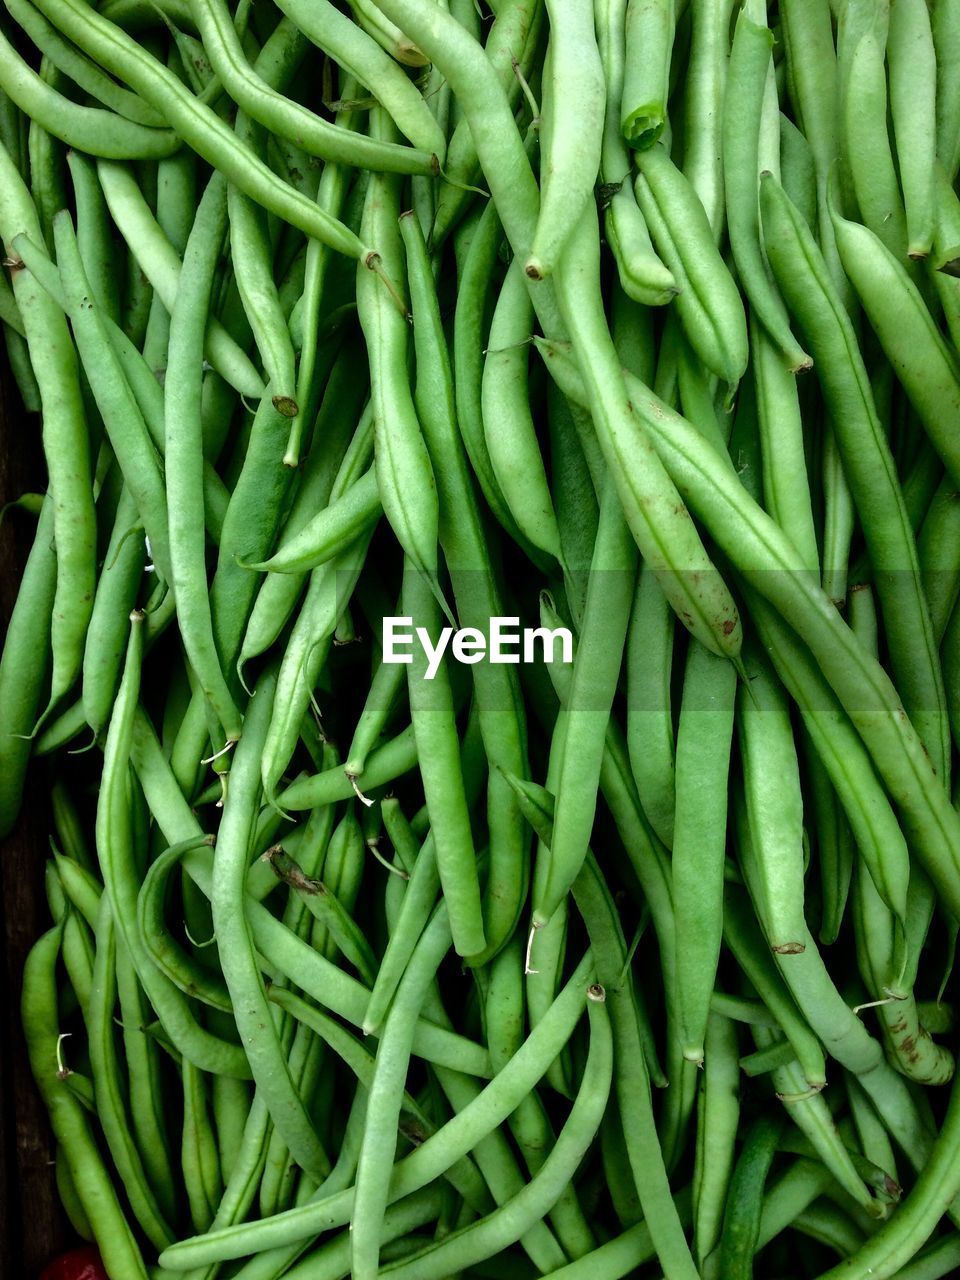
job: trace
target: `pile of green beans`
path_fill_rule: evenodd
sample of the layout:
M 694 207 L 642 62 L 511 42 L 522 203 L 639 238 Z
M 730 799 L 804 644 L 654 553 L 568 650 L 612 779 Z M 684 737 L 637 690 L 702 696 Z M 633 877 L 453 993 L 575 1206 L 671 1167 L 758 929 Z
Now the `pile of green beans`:
M 38 433 L 47 470 L 35 493 L 11 494 L 3 525 L 36 523 L 0 662 L 0 836 L 15 829 L 29 768 L 50 828 L 43 882 L 53 924 L 30 951 L 21 991 L 25 1045 L 51 1124 L 59 1196 L 76 1234 L 98 1247 L 109 1280 L 376 1280 L 665 1277 L 669 1280 L 930 1280 L 960 1273 L 960 1115 L 953 965 L 960 924 L 960 159 L 960 0 L 87 0 L 7 0 L 0 36 L 0 325 L 21 408 L 8 439 Z M 385 644 L 389 617 L 436 645 L 447 628 L 488 636 L 493 620 L 570 643 L 495 659 L 452 646 L 438 662 L 418 639 L 401 662 Z

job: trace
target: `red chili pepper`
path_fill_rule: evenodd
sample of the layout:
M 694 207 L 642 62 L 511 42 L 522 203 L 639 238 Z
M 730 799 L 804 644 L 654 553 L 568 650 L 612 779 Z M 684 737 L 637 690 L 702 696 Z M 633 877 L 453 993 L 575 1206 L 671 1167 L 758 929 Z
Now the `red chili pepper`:
M 59 1256 L 42 1271 L 39 1280 L 108 1280 L 99 1252 L 93 1246 L 85 1246 L 70 1251 Z

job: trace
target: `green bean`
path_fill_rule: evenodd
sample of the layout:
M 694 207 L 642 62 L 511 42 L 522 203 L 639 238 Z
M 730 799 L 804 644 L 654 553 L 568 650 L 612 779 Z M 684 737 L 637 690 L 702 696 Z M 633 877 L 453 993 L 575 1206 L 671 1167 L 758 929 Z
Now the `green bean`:
M 434 907 L 440 886 L 434 839 L 429 834 L 408 871 L 409 878 L 398 915 L 390 930 L 390 936 L 373 985 L 363 1021 L 365 1034 L 375 1033 L 379 1030 L 418 940 Z M 401 823 L 402 815 L 386 800 L 383 807 L 384 824 L 398 854 L 409 833 Z M 410 831 L 408 836 L 416 843 Z
M 92 1243 L 95 1238 L 78 1192 L 63 1148 L 58 1144 L 55 1161 L 55 1176 L 57 1193 L 72 1228 L 80 1238 Z
M 523 76 L 529 76 L 540 40 L 545 10 L 542 0 L 509 0 L 498 13 L 483 48 L 484 64 L 482 71 L 472 47 L 468 56 L 462 30 L 456 32 L 458 54 L 474 59 L 474 69 L 491 87 L 495 82 L 505 95 L 509 112 L 514 113 L 521 94 L 521 82 L 514 68 L 516 64 Z M 432 240 L 439 245 L 462 215 L 470 198 L 469 185 L 475 183 L 482 167 L 485 174 L 490 173 L 480 146 L 474 139 L 458 82 L 453 88 L 453 101 L 460 110 L 460 116 L 449 140 L 444 170 L 447 183 L 439 190 Z M 449 69 L 445 55 L 438 62 L 435 49 L 432 61 L 449 80 Z M 445 43 L 455 32 L 454 24 L 445 24 Z M 406 10 L 403 18 L 410 20 L 410 11 Z M 418 18 L 421 22 L 426 15 L 421 11 Z
M 598 253 L 594 211 L 590 208 L 570 243 L 558 281 L 566 319 L 591 387 L 593 403 L 591 407 L 603 452 L 617 485 L 627 522 L 640 550 L 682 620 L 711 651 L 736 658 L 740 643 L 740 626 L 732 601 L 712 566 L 694 529 L 685 520 L 684 508 L 671 493 L 673 486 L 655 459 L 652 447 L 616 388 L 623 378 L 615 362 L 616 355 L 599 306 Z
M 159 462 L 147 429 L 95 309 L 90 300 L 89 288 L 69 214 L 64 211 L 54 218 L 54 231 L 71 323 L 82 361 L 104 421 L 110 441 L 133 497 L 161 575 L 168 581 L 170 560 L 166 502 Z
M 809 786 L 817 855 L 820 869 L 821 904 L 818 936 L 825 945 L 832 945 L 839 937 L 848 898 L 856 853 L 852 830 L 840 805 L 828 774 L 807 735 L 804 735 L 805 763 Z
M 75 1097 L 62 1073 L 57 1069 L 58 1021 L 55 966 L 60 948 L 61 932 L 59 927 L 49 931 L 31 948 L 24 969 L 20 1011 L 32 1070 L 83 1209 L 107 1267 L 116 1275 L 130 1276 L 130 1280 L 146 1280 L 147 1271 L 139 1248 L 117 1198 L 116 1192 L 100 1156 L 81 1102 Z
M 416 364 L 415 401 L 437 479 L 439 506 L 439 535 L 462 625 L 484 628 L 492 617 L 503 614 L 502 598 L 458 430 L 459 401 L 455 397 L 450 359 L 443 332 L 440 308 L 422 236 L 413 218 L 401 219 L 413 311 Z M 483 662 L 472 667 L 478 723 L 490 769 L 487 790 L 487 813 L 491 850 L 487 882 L 483 897 L 484 929 L 489 957 L 509 938 L 519 919 L 528 887 L 529 848 L 524 824 L 502 771 L 526 771 L 525 713 L 517 676 L 510 665 Z
M 711 995 L 714 988 L 722 940 L 723 884 L 728 779 L 736 697 L 737 677 L 733 667 L 693 641 L 687 655 L 677 737 L 676 792 L 672 869 L 678 943 L 676 960 L 677 984 L 684 1058 L 702 1063 Z M 742 751 L 744 772 L 749 778 L 750 756 Z M 744 724 L 743 705 L 739 723 Z
M 526 276 L 536 281 L 550 275 L 592 194 L 600 164 L 605 98 L 603 71 L 595 34 L 593 8 L 589 0 L 559 5 L 553 0 L 545 0 L 550 28 L 549 58 L 543 87 L 545 110 L 541 124 L 541 204 L 529 254 L 523 267 Z M 632 40 L 631 5 L 627 4 L 627 41 Z M 624 83 L 636 93 L 628 72 Z
M 181 993 L 157 969 L 140 940 L 136 922 L 137 890 L 133 860 L 131 818 L 126 783 L 140 674 L 143 615 L 134 613 L 125 666 L 104 749 L 104 771 L 97 808 L 97 848 L 105 886 L 110 896 L 118 935 L 131 958 L 149 1000 L 177 1049 L 201 1068 L 245 1078 L 249 1073 L 246 1056 L 239 1046 L 221 1039 L 198 1025 Z
M 810 572 L 819 576 L 819 555 L 805 455 L 800 405 L 796 380 L 770 338 L 751 317 L 751 341 L 763 470 L 764 506 L 804 559 Z
M 369 690 L 352 737 L 343 770 L 349 778 L 361 779 L 370 753 L 379 740 L 401 694 L 405 679 L 402 665 L 380 661 L 372 677 Z M 387 800 L 380 806 L 385 821 Z
M 167 311 L 173 314 L 182 266 L 179 256 L 157 225 L 130 171 L 116 163 L 100 162 L 98 171 L 110 213 L 124 238 L 132 249 Z M 216 319 L 210 317 L 204 353 L 219 373 L 241 393 L 258 397 L 262 394 L 263 385 L 253 365 Z
M 565 897 L 549 920 L 528 938 L 528 952 L 525 962 L 525 988 L 530 1025 L 534 1027 L 554 997 L 560 982 L 565 959 L 569 918 L 568 904 Z M 546 786 L 551 795 L 556 795 L 563 768 L 567 735 L 570 721 L 566 708 L 562 706 L 554 722 L 547 767 Z M 548 841 L 544 833 L 534 825 L 537 841 L 531 888 L 532 902 L 540 902 L 549 879 L 553 831 L 551 822 Z M 558 1057 L 547 1073 L 548 1082 L 563 1096 L 571 1096 L 571 1065 L 568 1059 Z M 524 815 L 531 822 L 523 789 L 517 790 L 517 780 L 512 780 Z
M 931 441 L 955 481 L 960 474 L 960 456 L 956 452 L 954 423 L 960 419 L 960 383 L 955 360 L 907 271 L 878 237 L 865 227 L 833 215 L 840 257 L 881 345 Z
M 901 258 L 907 251 L 907 225 L 887 127 L 887 89 L 883 42 L 880 34 L 868 28 L 861 36 L 852 55 L 842 107 L 844 152 L 850 171 L 854 193 L 864 222 L 884 243 L 890 251 Z
M 272 252 L 268 237 L 266 213 L 232 184 L 227 190 L 231 253 L 235 268 L 235 276 L 241 300 L 264 368 L 273 405 L 284 417 L 295 418 L 299 412 L 295 395 L 295 354 L 273 277 Z M 237 130 L 243 134 L 251 133 L 242 117 Z
M 635 556 L 611 478 L 604 493 L 584 615 L 585 629 L 581 634 L 568 707 L 561 769 L 557 784 L 558 803 L 555 828 L 546 881 L 534 899 L 533 928 L 543 927 L 556 911 L 582 865 L 593 822 L 604 741 L 621 661 L 635 577 Z M 589 622 L 593 619 L 602 620 L 603 634 L 596 634 Z
M 633 775 L 644 812 L 654 830 L 667 847 L 672 847 L 676 805 L 675 782 L 675 740 L 671 701 L 671 683 L 675 630 L 674 614 L 651 568 L 641 565 L 627 640 L 627 742 Z
M 677 312 L 690 343 L 704 364 L 733 390 L 738 385 L 747 365 L 747 332 L 742 300 L 714 243 L 711 228 L 697 194 L 662 146 L 655 146 L 638 155 L 637 200 L 648 223 L 655 245 L 681 288 L 676 300 Z
M 682 169 L 706 211 L 715 242 L 720 241 L 725 216 L 722 130 L 729 52 L 730 5 L 727 0 L 690 0 L 690 44 L 684 96 L 685 133 Z
M 168 895 L 170 874 L 179 864 L 185 854 L 202 845 L 212 845 L 213 837 L 191 838 L 172 846 L 153 861 L 145 877 L 138 896 L 137 923 L 144 944 L 158 968 L 186 994 L 227 1013 L 232 1013 L 232 1004 L 223 980 L 212 974 L 185 951 L 167 929 L 164 922 L 165 899 Z
M 523 1043 L 524 1017 L 524 948 L 520 935 L 514 934 L 509 943 L 496 957 L 490 968 L 488 989 L 484 998 L 484 1019 L 494 1072 L 501 1070 Z M 508 1121 L 529 1173 L 535 1176 L 545 1161 L 547 1152 L 556 1140 L 546 1109 L 536 1092 L 532 1092 L 520 1105 Z M 577 1258 L 591 1251 L 597 1243 L 585 1218 L 575 1190 L 571 1185 L 564 1191 L 548 1215 L 559 1242 L 569 1257 Z M 531 1025 L 536 1025 L 533 1010 L 531 1005 Z M 551 992 L 551 1002 L 560 991 Z M 529 991 L 530 979 L 527 974 L 527 986 Z
M 369 944 L 334 892 L 321 881 L 304 874 L 302 869 L 278 847 L 268 851 L 270 865 L 277 875 L 292 888 L 316 920 L 323 925 L 344 955 L 357 970 L 366 985 L 373 986 L 376 967 L 375 958 Z
M 77 212 L 76 225 L 81 258 L 87 277 L 91 284 L 95 303 L 115 321 L 119 318 L 119 291 L 114 260 L 115 252 L 106 205 L 97 177 L 95 163 L 72 150 L 67 156 L 67 162 L 72 181 Z
M 590 1049 L 579 1092 L 558 1140 L 538 1174 L 508 1203 L 478 1222 L 448 1237 L 407 1261 L 393 1264 L 382 1270 L 389 1276 L 443 1277 L 465 1265 L 491 1255 L 516 1240 L 548 1210 L 562 1192 L 597 1131 L 610 1087 L 613 1055 L 609 1016 L 604 1007 L 603 989 L 597 985 L 588 989 L 588 1011 L 591 1031 Z
M 529 1093 L 579 1023 L 585 1003 L 587 979 L 592 975 L 593 961 L 588 953 L 555 1001 L 550 1015 L 533 1029 L 518 1052 L 476 1098 L 395 1167 L 389 1192 L 391 1202 L 428 1184 L 495 1129 Z M 193 1241 L 180 1241 L 165 1252 L 163 1265 L 173 1270 L 187 1270 L 191 1267 L 315 1237 L 319 1230 L 349 1221 L 355 1196 L 352 1188 L 275 1216 L 274 1220 L 213 1233 Z
M 929 255 L 934 235 L 934 169 L 936 157 L 936 130 L 930 125 L 936 118 L 937 67 L 928 7 L 917 0 L 897 0 L 890 7 L 889 33 L 887 44 L 890 92 L 890 109 L 906 213 L 907 253 L 912 259 Z
M 757 197 L 758 181 L 758 154 L 763 96 L 770 64 L 773 39 L 772 33 L 751 20 L 744 9 L 737 20 L 730 61 L 728 88 L 724 100 L 723 127 L 723 167 L 727 217 L 731 248 L 741 281 L 753 311 L 779 349 L 792 372 L 808 368 L 812 362 L 794 338 L 782 300 L 771 284 L 762 248 Z
M 337 559 L 322 566 L 313 572 L 308 590 L 281 661 L 277 679 L 277 694 L 268 732 L 262 747 L 261 772 L 265 795 L 269 804 L 275 803 L 276 788 L 296 748 L 304 716 L 308 711 L 314 689 L 328 649 L 333 642 L 337 627 L 362 569 L 369 544 L 371 530 Z
M 622 96 L 620 125 L 623 136 L 631 146 L 642 150 L 655 144 L 662 133 L 666 120 L 668 86 L 676 17 L 674 0 L 656 0 L 652 3 L 644 3 L 640 0 L 628 0 L 625 17 L 625 71 Z
M 202 388 L 202 347 L 215 263 L 224 229 L 226 212 L 224 184 L 214 177 L 202 199 L 184 252 L 183 285 L 178 287 L 171 315 L 169 353 L 164 399 L 165 473 L 169 521 L 172 585 L 176 597 L 178 617 L 187 657 L 229 741 L 240 735 L 240 715 L 225 680 L 215 648 L 204 558 L 204 494 L 198 491 L 203 445 L 199 431 Z
M 601 58 L 606 89 L 606 104 L 600 163 L 600 175 L 604 191 L 610 191 L 604 214 L 604 228 L 608 244 L 615 257 L 621 288 L 635 301 L 652 306 L 665 304 L 677 293 L 676 282 L 656 254 L 629 180 L 630 155 L 620 130 L 620 113 L 625 57 L 624 39 L 626 0 L 599 0 L 595 5 L 596 36 Z
M 388 1208 L 384 1216 L 381 1242 L 388 1247 L 391 1242 L 402 1240 L 406 1246 L 404 1253 L 409 1251 L 408 1242 L 416 1238 L 412 1233 L 418 1228 L 435 1221 L 441 1210 L 441 1197 L 435 1189 L 427 1188 Z M 334 1280 L 348 1273 L 351 1244 L 350 1231 L 341 1233 L 308 1255 L 301 1264 L 284 1273 L 301 1280 Z M 396 1250 L 384 1249 L 385 1257 L 395 1256 Z
M 754 1121 L 747 1134 L 731 1180 L 720 1243 L 723 1275 L 731 1280 L 747 1280 L 754 1275 L 753 1259 L 759 1238 L 764 1188 L 782 1128 L 780 1117 L 761 1117 Z
M 270 1115 L 297 1161 L 321 1180 L 329 1170 L 328 1158 L 294 1089 L 269 1011 L 250 926 L 243 911 L 243 893 L 251 826 L 256 812 L 260 756 L 271 715 L 276 676 L 269 672 L 259 683 L 247 716 L 247 730 L 232 760 L 231 778 L 214 857 L 215 874 L 212 887 L 211 904 L 222 968 L 250 1068 L 267 1103 Z
M 956 70 L 959 51 L 956 21 L 956 5 L 949 0 L 939 0 L 931 15 L 932 33 L 937 67 L 936 90 L 936 127 L 937 157 L 949 177 L 955 177 L 960 161 L 960 101 L 957 95 Z
M 615 906 L 594 857 L 589 854 L 573 888 L 576 904 L 586 924 L 597 958 L 598 976 L 605 978 L 616 1045 L 616 1090 L 619 1109 L 624 1121 L 628 1157 L 640 1202 L 653 1231 L 658 1255 L 678 1275 L 697 1275 L 670 1191 L 663 1158 L 655 1159 L 660 1146 L 654 1123 L 647 1072 L 635 1070 L 636 1064 L 646 1061 L 639 1005 L 631 983 L 626 944 Z M 547 845 L 553 840 L 553 797 L 543 789 L 513 781 L 526 801 L 524 812 Z M 602 784 L 630 853 L 636 854 L 636 840 L 629 840 L 626 824 L 606 767 Z M 662 915 L 657 929 L 662 931 L 664 947 L 672 946 L 673 935 Z M 669 996 L 672 982 L 672 953 L 665 953 L 665 981 Z M 654 883 L 645 876 L 645 887 Z
M 772 601 L 814 653 L 821 670 L 861 734 L 882 777 L 901 780 L 902 786 L 895 788 L 905 823 L 922 862 L 946 899 L 952 895 L 954 856 L 950 851 L 960 839 L 953 810 L 944 802 L 945 792 L 902 709 L 888 677 L 841 622 L 833 606 L 805 579 L 802 562 L 774 525 L 762 513 L 739 483 L 733 483 L 734 470 L 708 447 L 693 428 L 637 382 L 630 379 L 631 401 L 677 480 L 714 537 L 756 590 Z M 586 393 L 573 361 L 559 344 L 538 343 L 565 392 L 582 403 Z M 759 564 L 787 571 L 774 573 L 756 568 Z M 727 524 L 727 516 L 737 512 L 736 524 Z M 872 706 L 880 713 L 874 717 L 867 710 Z
M 771 672 L 754 657 L 747 667 L 747 680 L 738 701 L 737 720 L 745 799 L 764 910 L 758 908 L 770 946 L 776 955 L 791 956 L 802 948 L 801 937 L 804 932 L 803 891 L 803 811 L 799 767 L 787 702 Z
M 213 1219 L 222 1191 L 218 1157 L 207 1113 L 207 1093 L 202 1073 L 188 1061 L 183 1064 L 183 1090 L 184 1114 L 181 1153 L 183 1176 L 190 1208 L 191 1221 L 195 1231 L 207 1230 Z
M 305 5 L 302 0 L 283 0 L 282 10 L 308 38 L 358 81 L 369 88 L 413 145 L 428 154 L 432 154 L 442 163 L 447 141 L 424 100 L 409 80 L 373 39 L 330 4 Z
M 21 588 L 9 620 L 0 662 L 0 832 L 5 838 L 13 827 L 19 811 L 31 746 L 29 736 L 41 709 L 50 662 L 50 633 L 57 578 L 57 559 L 53 544 L 55 515 L 53 499 L 46 497 L 41 510 L 32 547 L 21 578 Z
M 357 279 L 358 310 L 368 346 L 371 369 L 371 394 L 374 405 L 376 471 L 385 514 L 400 543 L 416 568 L 436 582 L 438 507 L 434 476 L 418 420 L 406 373 L 407 327 L 395 303 L 372 274 L 360 272 Z M 364 206 L 363 231 L 376 237 L 388 269 L 398 278 L 402 251 L 397 220 L 399 213 L 399 187 L 391 176 L 372 176 Z M 416 491 L 419 501 L 412 505 L 407 495 Z
M 53 535 L 57 546 L 56 591 L 54 596 L 50 643 L 52 651 L 50 706 L 70 688 L 81 666 L 85 634 L 93 604 L 96 548 L 89 437 L 80 389 L 78 364 L 63 315 L 26 270 L 14 269 L 13 290 L 24 321 L 31 360 L 42 400 L 42 432 L 53 506 Z M 31 199 L 6 149 L 0 149 L 0 234 L 9 253 L 14 238 L 23 231 L 39 242 L 43 239 Z
M 816 199 L 813 209 L 822 251 L 835 285 L 842 290 L 846 287 L 836 253 L 831 222 L 826 206 L 826 193 L 829 177 L 840 150 L 839 128 L 840 114 L 840 85 L 828 0 L 785 0 L 780 15 L 781 36 L 785 49 L 790 94 L 797 124 L 808 142 L 814 163 Z M 778 280 L 789 309 L 790 304 L 782 285 Z
M 375 472 L 372 468 L 367 471 L 328 506 L 317 513 L 294 537 L 284 541 L 273 555 L 264 561 L 244 566 L 258 571 L 300 574 L 311 570 L 329 561 L 366 534 L 383 510 Z
M 918 552 L 925 590 L 930 606 L 934 633 L 938 641 L 942 641 L 960 589 L 958 577 L 958 556 L 960 552 L 960 540 L 956 526 L 958 518 L 957 490 L 955 482 L 948 475 L 941 483 L 921 527 L 918 539 Z
M 878 580 L 893 670 L 899 677 L 907 711 L 915 716 L 937 772 L 946 777 L 942 706 L 942 682 L 937 664 L 928 607 L 910 585 L 920 581 L 915 546 L 890 453 L 879 422 L 853 329 L 810 233 L 775 180 L 766 176 L 761 182 L 761 205 L 765 226 L 773 237 L 768 246 L 772 266 L 789 305 L 807 332 L 849 482 Z M 926 660 L 918 663 L 918 651 L 926 654 Z
M 118 85 L 95 64 L 59 35 L 55 27 L 46 20 L 28 0 L 12 0 L 6 7 L 18 25 L 58 70 L 113 112 L 143 126 L 163 126 L 163 117 L 134 94 Z
M 158 158 L 172 154 L 181 144 L 177 135 L 171 129 L 158 129 L 137 123 L 104 108 L 81 106 L 56 91 L 21 58 L 12 44 L 0 32 L 0 87 L 23 112 L 54 136 L 69 146 L 88 153 L 117 159 Z
M 486 450 L 498 488 L 516 525 L 532 545 L 550 557 L 560 558 L 560 540 L 550 488 L 529 402 L 528 369 L 528 340 L 532 328 L 533 310 L 519 261 L 515 261 L 506 274 L 492 317 L 481 384 L 481 409 Z
M 438 871 L 448 909 L 455 948 L 459 955 L 472 956 L 484 951 L 485 943 L 477 868 L 464 789 L 450 686 L 442 665 L 431 681 L 426 680 L 427 659 L 421 648 L 421 655 L 414 652 L 408 675 L 408 690 L 419 765 L 432 823 Z M 437 632 L 439 611 L 421 574 L 409 562 L 404 575 L 403 604 L 416 626 L 423 626 L 433 637 Z
M 724 1207 L 727 1200 L 734 1164 L 735 1142 L 740 1116 L 739 1086 L 738 1053 L 736 1030 L 731 1021 L 711 1011 L 706 1028 L 703 1078 L 699 1087 L 693 1199 L 695 1257 L 702 1272 L 709 1256 L 720 1242 Z
M 724 938 L 739 966 L 793 1048 L 809 1089 L 821 1089 L 827 1080 L 823 1051 L 817 1037 L 798 1014 L 779 979 L 757 924 L 746 912 L 742 895 L 728 885 L 725 896 Z
M 370 251 L 339 222 L 275 177 L 271 171 L 238 141 L 232 129 L 189 92 L 179 80 L 117 26 L 93 11 L 81 0 L 44 0 L 37 6 L 59 29 L 105 68 L 123 80 L 148 103 L 156 108 L 183 140 L 206 160 L 214 162 L 230 182 L 306 233 L 329 243 L 331 247 L 352 257 L 369 258 Z
M 191 11 L 216 74 L 242 110 L 273 133 L 296 142 L 309 153 L 334 162 L 347 163 L 381 172 L 434 174 L 439 161 L 435 155 L 391 142 L 345 132 L 274 90 L 249 67 L 226 5 L 213 0 L 191 0 Z M 285 17 L 282 21 L 292 33 L 300 34 Z
M 372 449 L 372 409 L 369 403 L 359 424 L 355 420 L 352 400 L 348 400 L 340 377 L 335 369 L 331 376 L 317 422 L 317 437 L 325 442 L 325 448 L 311 450 L 286 519 L 285 530 L 291 538 L 304 528 L 316 511 L 328 505 L 341 463 L 348 467 L 344 452 L 348 447 L 348 433 L 356 429 L 349 451 L 351 474 L 359 455 L 367 466 Z M 268 649 L 286 625 L 299 597 L 304 579 L 302 575 L 278 574 L 265 577 L 247 621 L 237 662 L 238 673 L 248 661 Z

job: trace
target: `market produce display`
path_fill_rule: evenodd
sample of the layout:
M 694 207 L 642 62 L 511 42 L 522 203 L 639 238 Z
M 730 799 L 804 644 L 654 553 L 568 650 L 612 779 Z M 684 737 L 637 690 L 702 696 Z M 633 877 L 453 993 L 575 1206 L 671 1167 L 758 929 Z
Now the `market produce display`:
M 42 437 L 46 492 L 21 495 L 3 520 L 36 525 L 0 662 L 0 831 L 14 828 L 29 767 L 49 822 L 45 886 L 52 926 L 32 947 L 20 992 L 25 1043 L 55 1139 L 57 1191 L 82 1244 L 44 1275 L 255 1280 L 513 1278 L 719 1280 L 931 1280 L 960 1273 L 960 1086 L 954 1085 L 960 826 L 953 781 L 960 727 L 960 0 L 102 0 L 7 0 L 0 36 L 0 322 L 21 408 L 8 433 Z

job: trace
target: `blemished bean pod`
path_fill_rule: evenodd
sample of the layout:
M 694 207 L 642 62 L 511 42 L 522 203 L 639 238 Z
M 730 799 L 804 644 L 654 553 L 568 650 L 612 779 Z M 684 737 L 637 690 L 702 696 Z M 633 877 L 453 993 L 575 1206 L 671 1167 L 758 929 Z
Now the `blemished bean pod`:
M 907 253 L 912 258 L 923 258 L 931 251 L 934 232 L 934 170 L 936 159 L 936 128 L 932 124 L 936 119 L 936 58 L 928 6 L 921 0 L 892 0 L 887 45 L 890 92 L 890 109 L 906 215 Z
M 544 85 L 544 116 L 541 123 L 540 185 L 541 204 L 528 258 L 523 266 L 527 276 L 535 281 L 550 275 L 588 200 L 592 199 L 600 163 L 605 101 L 603 70 L 596 38 L 592 0 L 557 3 L 545 0 L 550 30 L 549 58 L 545 67 L 549 80 Z
M 639 172 L 635 186 L 637 199 L 648 225 L 656 248 L 675 277 L 680 291 L 675 303 L 685 333 L 703 363 L 733 390 L 738 384 L 747 366 L 747 339 L 746 320 L 742 302 L 732 278 L 714 242 L 712 231 L 699 197 L 660 144 L 638 155 Z
M 628 0 L 625 17 L 625 70 L 621 104 L 620 126 L 623 136 L 632 147 L 641 150 L 651 147 L 659 138 L 666 122 L 671 59 L 674 40 L 676 17 L 674 0 Z

